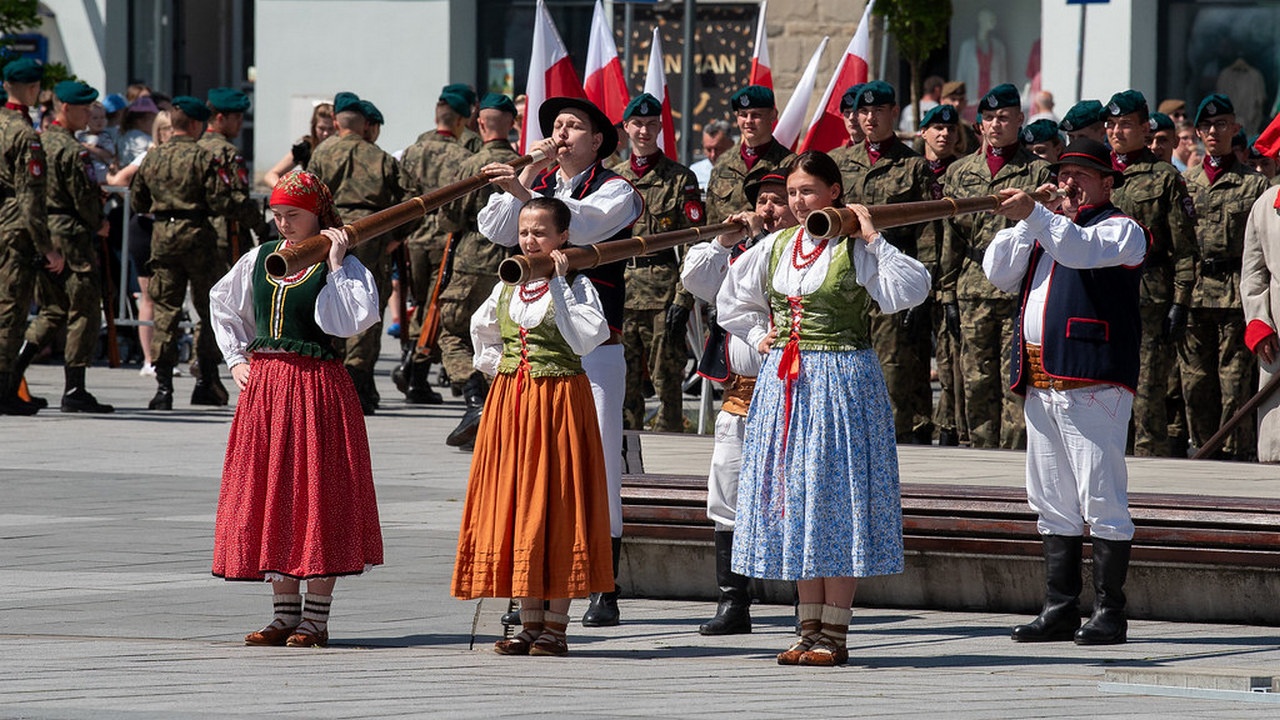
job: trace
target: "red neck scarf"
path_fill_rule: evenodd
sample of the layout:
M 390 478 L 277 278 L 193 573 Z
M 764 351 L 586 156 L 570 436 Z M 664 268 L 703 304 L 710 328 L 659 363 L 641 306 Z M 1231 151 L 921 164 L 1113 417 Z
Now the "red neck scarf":
M 33 120 L 31 120 L 29 108 L 28 106 L 14 102 L 13 100 L 10 100 L 5 103 L 5 108 L 15 111 L 22 115 L 30 125 L 34 126 Z
M 871 165 L 874 165 L 887 149 L 897 140 L 892 136 L 882 141 L 876 142 L 865 140 L 865 145 Z
M 986 153 L 986 161 L 993 178 L 1000 170 L 1016 152 L 1019 146 L 1017 142 L 1013 144 L 1002 148 L 988 146 Z
M 761 154 L 767 150 L 773 141 L 769 141 L 757 147 L 749 147 L 745 141 L 740 144 L 740 155 L 749 172 L 759 159 Z
M 1228 169 L 1234 164 L 1235 156 L 1231 153 L 1218 157 L 1206 155 L 1203 162 L 1203 167 L 1211 185 Z
M 630 159 L 630 167 L 633 173 L 638 177 L 642 177 L 655 166 L 662 155 L 661 149 L 647 156 L 639 156 L 633 153 Z
M 285 175 L 273 189 L 269 202 L 271 206 L 281 205 L 297 207 L 313 213 L 318 217 L 321 229 L 342 226 L 341 221 L 334 208 L 332 197 L 329 190 L 317 176 L 306 171 L 298 170 Z

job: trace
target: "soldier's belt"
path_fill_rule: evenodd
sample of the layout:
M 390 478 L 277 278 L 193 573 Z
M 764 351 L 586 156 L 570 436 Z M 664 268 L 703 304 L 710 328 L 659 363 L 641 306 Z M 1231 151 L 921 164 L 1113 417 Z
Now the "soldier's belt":
M 747 417 L 750 403 L 756 382 L 756 377 L 743 376 L 731 373 L 723 385 L 722 410 L 730 414 L 742 417 Z
M 1075 380 L 1055 378 L 1047 374 L 1043 367 L 1041 346 L 1028 343 L 1024 344 L 1028 360 L 1028 367 L 1032 375 L 1031 386 L 1040 389 L 1052 389 L 1062 391 L 1066 391 L 1084 388 L 1099 384 L 1093 381 L 1085 380 Z
M 666 249 L 650 255 L 637 256 L 630 258 L 627 262 L 627 267 L 632 268 L 639 268 L 655 266 L 665 266 L 669 265 L 674 266 L 679 262 L 674 249 Z
M 1223 276 L 1240 272 L 1242 267 L 1241 259 L 1237 258 L 1206 258 L 1201 260 L 1198 266 L 1198 270 L 1202 274 L 1214 276 Z
M 207 212 L 196 210 L 170 210 L 168 211 L 160 211 L 154 212 L 154 216 L 157 221 L 188 220 L 199 221 L 208 219 L 209 215 Z

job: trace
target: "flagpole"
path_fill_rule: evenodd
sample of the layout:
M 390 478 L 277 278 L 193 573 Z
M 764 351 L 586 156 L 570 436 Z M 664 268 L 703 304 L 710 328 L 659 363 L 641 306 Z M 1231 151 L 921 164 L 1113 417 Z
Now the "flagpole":
M 684 27 L 684 42 L 682 66 L 682 84 L 681 93 L 682 101 L 681 134 L 679 146 L 681 162 L 687 165 L 692 155 L 691 135 L 692 131 L 693 88 L 694 66 L 694 25 L 695 19 L 694 0 L 685 0 Z

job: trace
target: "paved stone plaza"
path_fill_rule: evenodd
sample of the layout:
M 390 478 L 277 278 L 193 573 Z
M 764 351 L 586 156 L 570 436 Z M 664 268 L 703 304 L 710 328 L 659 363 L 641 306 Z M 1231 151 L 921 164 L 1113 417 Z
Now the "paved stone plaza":
M 709 603 L 625 598 L 621 627 L 590 630 L 570 625 L 570 658 L 503 658 L 490 652 L 503 602 L 485 602 L 475 649 L 467 647 L 477 603 L 450 599 L 448 585 L 469 457 L 442 444 L 462 410 L 456 399 L 441 407 L 406 407 L 387 379 L 388 355 L 379 378 L 385 408 L 368 422 L 388 562 L 365 577 L 338 582 L 328 650 L 244 647 L 240 637 L 270 618 L 269 587 L 226 583 L 209 576 L 212 525 L 231 410 L 192 410 L 186 402 L 193 380 L 178 378 L 176 412 L 142 412 L 155 385 L 131 369 L 90 369 L 90 388 L 119 411 L 106 417 L 68 416 L 49 410 L 32 419 L 0 418 L 0 718 L 451 717 L 604 717 L 1126 718 L 1260 718 L 1280 716 L 1280 693 L 1249 693 L 1250 678 L 1280 677 L 1280 632 L 1277 628 L 1134 621 L 1127 646 L 1085 649 L 1069 644 L 1021 646 L 1007 640 L 1008 627 L 1024 618 L 1011 615 L 855 608 L 848 667 L 832 670 L 779 667 L 772 657 L 791 641 L 791 607 L 756 606 L 754 635 L 718 639 L 700 637 L 695 629 L 711 612 Z M 912 448 L 902 451 L 903 476 L 1020 484 L 1020 454 Z M 700 472 L 710 451 L 709 437 L 646 440 L 648 470 Z M 1220 477 L 1224 494 L 1277 493 L 1280 468 L 1220 465 L 1206 475 Z M 40 365 L 28 373 L 35 391 L 56 401 L 62 368 Z M 1183 461 L 1157 461 L 1134 476 L 1160 486 Z

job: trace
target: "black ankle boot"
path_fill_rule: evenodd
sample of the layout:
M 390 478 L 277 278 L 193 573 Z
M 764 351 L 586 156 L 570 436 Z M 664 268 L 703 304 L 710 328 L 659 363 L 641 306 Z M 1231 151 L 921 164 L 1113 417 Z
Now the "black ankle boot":
M 483 408 L 488 388 L 487 380 L 482 373 L 476 371 L 469 377 L 462 390 L 466 409 L 464 414 L 457 426 L 446 438 L 446 445 L 453 447 L 461 447 L 474 442 L 481 420 Z
M 949 429 L 945 428 L 938 431 L 938 446 L 945 446 L 954 447 L 959 445 L 959 437 L 958 432 L 954 429 Z
M 431 365 L 429 361 L 424 360 L 411 363 L 408 373 L 408 387 L 405 392 L 406 402 L 413 404 L 423 404 L 438 405 L 443 403 L 443 397 L 430 386 L 428 377 Z
M 1080 625 L 1078 600 L 1082 585 L 1081 577 L 1082 537 L 1072 536 L 1044 535 L 1042 539 L 1046 574 L 1046 598 L 1044 606 L 1038 617 L 1030 623 L 1014 627 L 1010 636 L 1016 642 L 1042 642 L 1071 640 Z
M 1075 643 L 1081 645 L 1104 645 L 1125 643 L 1127 639 L 1126 597 L 1123 591 L 1131 554 L 1131 542 L 1106 540 L 1094 537 L 1092 541 L 1093 557 L 1093 583 L 1095 591 L 1093 615 L 1074 635 Z
M 17 392 L 18 383 L 13 373 L 0 373 L 0 415 L 29 416 L 37 414 L 40 408 L 20 397 Z
M 39 353 L 40 349 L 37 345 L 24 340 L 14 365 L 13 372 L 14 392 L 19 393 L 26 371 Z M 47 399 L 35 396 L 31 392 L 28 384 L 27 391 L 27 398 L 24 402 L 31 404 L 37 409 L 44 409 L 48 407 Z
M 582 625 L 588 627 L 597 627 L 616 626 L 620 624 L 620 614 L 618 606 L 620 591 L 616 583 L 618 573 L 622 538 L 612 538 L 612 552 L 615 587 L 613 592 L 595 593 L 590 594 L 590 604 L 582 619 Z
M 347 365 L 345 368 L 351 378 L 364 415 L 371 416 L 376 413 L 377 402 L 370 391 L 374 381 L 371 373 Z
M 64 394 L 61 400 L 60 411 L 66 413 L 83 413 L 106 414 L 114 412 L 114 407 L 110 405 L 99 403 L 95 397 L 85 389 L 85 377 L 86 367 L 66 367 L 64 371 L 66 384 Z
M 173 410 L 173 365 L 158 363 L 155 365 L 157 389 L 148 406 L 148 410 Z
M 731 568 L 733 531 L 718 531 L 714 533 L 716 550 L 716 572 L 720 595 L 716 615 L 710 620 L 699 627 L 699 634 L 708 636 L 738 634 L 746 634 L 751 632 L 749 581 L 747 577 L 733 572 Z
M 229 393 L 219 380 L 217 362 L 211 359 L 201 358 L 199 377 L 192 393 L 191 404 L 196 405 L 220 407 L 228 405 Z

